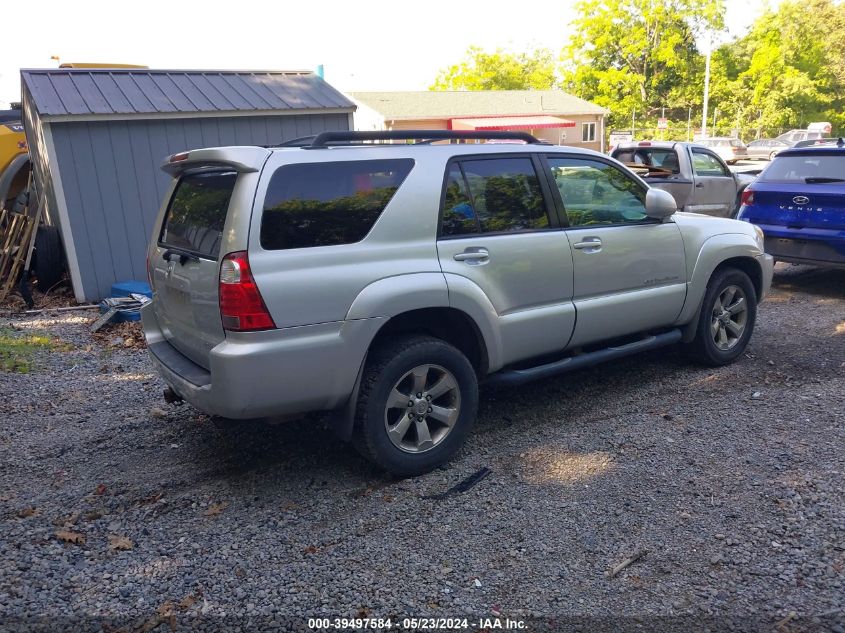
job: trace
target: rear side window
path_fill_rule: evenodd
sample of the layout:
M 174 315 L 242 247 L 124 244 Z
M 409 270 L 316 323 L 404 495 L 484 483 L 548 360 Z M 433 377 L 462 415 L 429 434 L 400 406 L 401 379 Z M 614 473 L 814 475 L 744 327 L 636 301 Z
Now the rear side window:
M 473 208 L 462 172 L 458 164 L 454 163 L 450 168 L 447 180 L 444 201 L 444 208 L 442 217 L 441 234 L 447 236 L 475 233 L 479 230 L 477 217 Z
M 414 165 L 412 159 L 391 159 L 297 164 L 280 167 L 271 178 L 265 199 L 260 234 L 261 245 L 265 250 L 276 250 L 345 244 L 361 241 L 370 230 Z
M 478 232 L 487 233 L 497 233 L 548 228 L 549 221 L 537 174 L 531 159 L 527 158 L 510 158 L 467 160 L 452 164 L 447 178 L 441 229 L 441 236 L 451 236 Z
M 813 155 L 791 155 L 785 156 L 781 154 L 765 169 L 758 178 L 759 181 L 810 183 L 823 183 L 828 182 L 841 183 L 845 178 L 845 154 L 836 154 L 822 153 L 811 149 Z
M 238 173 L 231 171 L 224 172 L 208 172 L 186 175 L 181 178 L 171 199 L 159 240 L 161 245 L 183 249 L 214 260 L 218 257 L 223 229 L 231 196 Z
M 617 151 L 613 156 L 621 162 L 630 165 L 641 165 L 659 167 L 675 173 L 679 173 L 680 169 L 676 151 L 668 148 L 640 148 L 636 149 L 626 149 Z

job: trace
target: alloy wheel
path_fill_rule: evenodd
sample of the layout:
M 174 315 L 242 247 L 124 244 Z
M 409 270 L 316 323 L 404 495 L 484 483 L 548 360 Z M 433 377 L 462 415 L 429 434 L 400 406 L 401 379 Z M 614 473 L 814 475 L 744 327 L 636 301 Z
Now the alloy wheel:
M 744 291 L 739 286 L 729 285 L 717 296 L 713 306 L 711 325 L 711 334 L 716 347 L 724 352 L 736 346 L 745 331 L 748 319 L 748 302 Z
M 389 439 L 400 450 L 411 453 L 420 453 L 430 450 L 442 442 L 452 430 L 459 417 L 461 400 L 460 389 L 454 375 L 442 366 L 430 364 L 416 366 L 406 373 L 395 384 L 391 390 L 385 407 L 384 422 Z

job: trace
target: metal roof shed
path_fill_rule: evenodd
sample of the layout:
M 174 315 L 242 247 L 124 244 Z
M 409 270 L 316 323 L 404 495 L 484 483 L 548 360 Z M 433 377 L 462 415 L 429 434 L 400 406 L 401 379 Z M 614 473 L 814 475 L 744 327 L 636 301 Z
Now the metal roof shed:
M 114 69 L 70 69 L 22 70 L 23 117 L 39 194 L 46 197 L 48 222 L 60 228 L 76 300 L 93 301 L 108 295 L 115 280 L 146 279 L 146 252 L 154 221 L 170 179 L 159 167 L 167 155 L 194 148 L 234 145 L 269 145 L 318 132 L 351 130 L 355 104 L 311 72 Z

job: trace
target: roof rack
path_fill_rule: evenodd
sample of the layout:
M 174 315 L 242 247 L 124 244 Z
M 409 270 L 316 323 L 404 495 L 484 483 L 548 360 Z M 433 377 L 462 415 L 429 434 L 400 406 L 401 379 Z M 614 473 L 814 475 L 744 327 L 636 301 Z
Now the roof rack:
M 436 140 L 515 140 L 522 141 L 528 144 L 540 144 L 541 142 L 534 136 L 525 132 L 511 131 L 466 131 L 444 130 L 389 130 L 385 131 L 344 131 L 324 132 L 316 135 L 310 145 L 303 144 L 299 145 L 305 149 L 321 149 L 336 145 L 362 144 L 368 141 L 404 140 L 422 143 L 429 143 Z M 289 141 L 282 145 L 286 146 L 294 142 Z M 304 139 L 295 139 L 300 141 Z

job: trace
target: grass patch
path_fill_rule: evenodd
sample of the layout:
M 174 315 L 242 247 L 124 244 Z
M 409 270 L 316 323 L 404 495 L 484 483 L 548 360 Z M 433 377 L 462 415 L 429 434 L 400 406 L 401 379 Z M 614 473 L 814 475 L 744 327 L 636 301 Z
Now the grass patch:
M 41 350 L 60 351 L 65 351 L 73 347 L 68 344 L 57 340 L 43 333 L 36 332 L 30 333 L 21 333 L 10 328 L 0 327 L 0 371 L 6 372 L 29 373 L 33 367 L 33 359 L 36 353 Z

